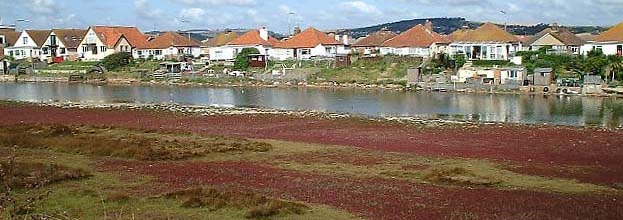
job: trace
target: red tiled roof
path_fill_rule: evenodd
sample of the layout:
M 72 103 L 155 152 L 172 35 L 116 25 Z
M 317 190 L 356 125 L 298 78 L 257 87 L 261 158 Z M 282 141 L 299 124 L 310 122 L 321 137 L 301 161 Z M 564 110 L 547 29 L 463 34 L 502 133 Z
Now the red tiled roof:
M 448 44 L 450 41 L 444 37 L 433 31 L 428 29 L 422 25 L 416 25 L 416 26 L 387 41 L 382 46 L 389 47 L 399 48 L 404 47 L 413 47 L 426 48 L 430 47 L 433 43 L 443 43 Z
M 509 43 L 514 42 L 519 42 L 519 40 L 513 35 L 492 23 L 486 23 L 477 29 L 468 31 L 462 30 L 461 33 L 452 33 L 452 40 L 456 42 L 505 42 Z
M 118 42 L 123 35 L 128 41 L 132 47 L 144 47 L 147 42 L 147 36 L 141 33 L 139 29 L 135 27 L 110 26 L 95 26 L 91 28 L 94 29 L 93 30 L 103 43 L 109 47 L 114 47 Z
M 595 41 L 600 42 L 602 42 L 623 41 L 623 23 L 619 23 L 619 24 L 604 32 L 597 37 L 595 39 Z
M 199 45 L 198 43 L 181 35 L 177 33 L 171 32 L 167 32 L 163 34 L 150 41 L 144 45 L 136 48 L 145 49 L 165 49 L 171 47 L 198 47 Z
M 228 45 L 256 45 L 273 46 L 274 42 L 275 43 L 279 41 L 270 36 L 269 35 L 268 40 L 266 40 L 262 39 L 260 35 L 260 31 L 256 29 L 255 30 L 251 30 L 242 35 L 234 40 L 228 43 Z
M 318 30 L 313 28 L 309 28 L 304 31 L 298 34 L 292 38 L 288 40 L 278 43 L 275 47 L 282 48 L 292 48 L 290 49 L 299 48 L 313 48 L 319 45 L 339 45 L 343 44 L 339 42 L 333 38 Z
M 359 40 L 355 43 L 352 45 L 355 47 L 375 47 L 382 46 L 384 42 L 399 35 L 395 33 L 390 31 L 382 31 L 384 30 L 376 32 L 368 36 Z

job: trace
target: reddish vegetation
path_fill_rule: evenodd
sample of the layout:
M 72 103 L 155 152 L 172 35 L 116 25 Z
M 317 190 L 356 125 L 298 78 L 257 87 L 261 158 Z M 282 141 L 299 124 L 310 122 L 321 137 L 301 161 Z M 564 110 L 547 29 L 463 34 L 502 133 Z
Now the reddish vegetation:
M 588 166 L 602 167 L 588 172 L 572 172 L 569 176 L 583 181 L 608 184 L 623 183 L 623 167 L 621 163 L 623 156 L 623 132 L 573 128 L 520 126 L 480 126 L 476 128 L 432 128 L 422 129 L 389 123 L 365 122 L 354 120 L 331 120 L 293 117 L 274 115 L 203 116 L 180 116 L 169 113 L 160 113 L 156 114 L 144 111 L 124 111 L 63 109 L 48 107 L 20 106 L 1 106 L 0 115 L 12 117 L 0 117 L 0 124 L 33 123 L 98 124 L 139 128 L 190 131 L 214 135 L 231 135 L 255 138 L 264 138 L 352 146 L 375 150 L 414 153 L 422 155 L 441 156 L 453 156 L 471 158 L 484 158 L 498 160 L 508 160 L 529 165 L 523 171 L 527 173 L 547 175 L 551 173 L 541 169 L 531 169 L 529 164 L 533 163 L 563 166 Z
M 289 171 L 246 162 L 229 162 L 209 163 L 201 162 L 148 164 L 144 162 L 105 161 L 98 164 L 100 170 L 155 176 L 162 183 L 171 188 L 182 188 L 205 184 L 217 187 L 233 187 L 258 191 L 277 197 L 315 203 L 326 204 L 360 214 L 370 219 L 475 219 L 528 219 L 532 220 L 545 219 L 619 219 L 623 214 L 623 197 L 603 196 L 569 195 L 524 191 L 509 191 L 486 189 L 447 188 L 395 180 L 377 179 L 355 179 Z
M 317 152 L 294 155 L 283 156 L 276 159 L 284 159 L 288 161 L 293 161 L 304 164 L 312 164 L 316 163 L 325 164 L 349 164 L 357 166 L 379 165 L 385 162 L 383 158 L 376 156 L 359 153 L 355 153 L 349 154 L 345 152 L 329 152 Z

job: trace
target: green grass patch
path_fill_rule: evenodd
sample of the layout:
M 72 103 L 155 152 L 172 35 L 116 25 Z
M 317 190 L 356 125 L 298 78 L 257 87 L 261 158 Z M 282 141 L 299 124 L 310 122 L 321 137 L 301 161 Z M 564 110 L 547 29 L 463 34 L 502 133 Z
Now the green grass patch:
M 15 146 L 23 148 L 42 149 L 49 149 L 60 152 L 83 154 L 94 156 L 106 156 L 128 158 L 142 160 L 179 160 L 204 156 L 211 153 L 246 152 L 265 152 L 271 149 L 270 144 L 239 138 L 233 138 L 216 136 L 208 137 L 179 133 L 161 133 L 105 127 L 73 127 L 61 125 L 18 125 L 20 126 L 0 127 L 0 146 Z

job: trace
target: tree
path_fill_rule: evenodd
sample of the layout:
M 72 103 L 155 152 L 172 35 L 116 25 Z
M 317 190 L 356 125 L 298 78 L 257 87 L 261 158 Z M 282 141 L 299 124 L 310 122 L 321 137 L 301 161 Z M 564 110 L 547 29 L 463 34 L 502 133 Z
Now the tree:
M 258 54 L 260 53 L 258 49 L 256 48 L 245 48 L 236 56 L 233 69 L 236 70 L 241 71 L 245 71 L 248 69 L 249 65 L 249 55 L 254 54 Z
M 613 55 L 609 56 L 608 57 L 608 61 L 609 63 L 607 69 L 607 76 L 605 76 L 609 78 L 613 81 L 618 78 L 620 79 L 623 74 L 623 58 L 619 56 Z
M 112 54 L 104 58 L 101 63 L 106 70 L 109 71 L 114 71 L 126 66 L 134 62 L 131 54 L 126 52 L 122 52 L 118 53 Z

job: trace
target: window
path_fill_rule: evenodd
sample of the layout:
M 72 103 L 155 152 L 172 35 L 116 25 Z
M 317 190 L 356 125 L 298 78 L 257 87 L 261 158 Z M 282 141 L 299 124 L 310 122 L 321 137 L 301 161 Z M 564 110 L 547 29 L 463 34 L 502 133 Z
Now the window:
M 100 46 L 100 50 L 102 53 L 107 51 L 107 50 L 106 46 Z
M 47 55 L 48 53 L 48 48 L 47 47 L 43 47 L 42 50 L 43 54 Z
M 65 54 L 66 52 L 66 48 L 60 48 L 60 54 Z
M 56 36 L 55 35 L 51 35 L 50 38 L 50 45 L 54 46 L 54 45 L 58 44 L 56 42 Z
M 623 56 L 623 45 L 617 45 L 617 55 L 619 56 Z
M 142 52 L 144 52 L 142 50 L 138 50 L 137 53 L 139 56 L 142 56 Z
M 310 55 L 310 49 L 301 49 L 301 55 Z
M 162 50 L 155 50 L 155 55 L 162 55 Z
M 28 44 L 28 37 L 23 37 L 23 38 L 22 41 L 23 39 L 23 44 Z
M 4 45 L 5 44 L 5 40 L 4 36 L 0 36 L 0 45 Z
M 11 57 L 14 56 L 14 52 L 13 51 L 9 51 L 9 54 Z

